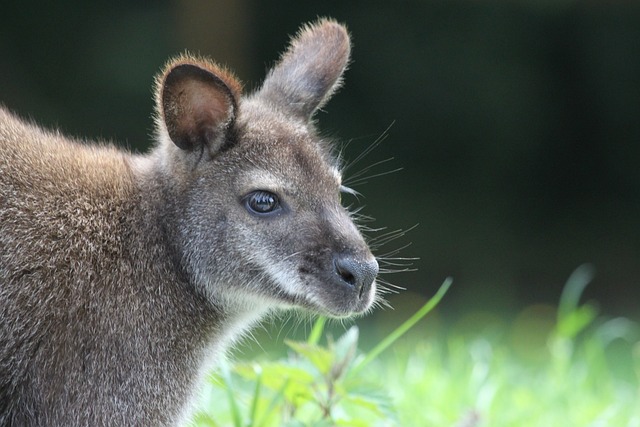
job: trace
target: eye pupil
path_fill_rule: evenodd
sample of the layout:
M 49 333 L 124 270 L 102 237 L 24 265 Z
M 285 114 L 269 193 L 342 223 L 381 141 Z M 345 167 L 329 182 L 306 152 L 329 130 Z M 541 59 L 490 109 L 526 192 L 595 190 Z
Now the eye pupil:
M 265 191 L 256 191 L 251 193 L 247 199 L 247 205 L 250 210 L 256 213 L 269 213 L 275 211 L 279 206 L 279 202 L 277 197 L 275 194 Z

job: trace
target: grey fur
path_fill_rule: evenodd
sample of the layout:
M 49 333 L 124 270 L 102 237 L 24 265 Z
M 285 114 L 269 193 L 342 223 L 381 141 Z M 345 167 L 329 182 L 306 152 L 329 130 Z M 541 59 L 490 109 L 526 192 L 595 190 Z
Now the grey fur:
M 239 82 L 228 72 L 205 60 L 185 55 L 170 62 L 157 80 L 157 144 L 147 156 L 133 155 L 104 144 L 86 144 L 26 123 L 0 107 L 0 426 L 165 426 L 184 423 L 199 383 L 218 357 L 254 323 L 274 309 L 299 308 L 340 317 L 366 312 L 375 301 L 377 265 L 359 231 L 339 202 L 340 175 L 328 144 L 315 133 L 311 117 L 339 85 L 349 57 L 349 37 L 343 26 L 326 19 L 304 28 L 255 94 L 242 98 Z M 266 190 L 280 197 L 282 209 L 263 216 L 250 212 L 245 202 L 254 190 Z

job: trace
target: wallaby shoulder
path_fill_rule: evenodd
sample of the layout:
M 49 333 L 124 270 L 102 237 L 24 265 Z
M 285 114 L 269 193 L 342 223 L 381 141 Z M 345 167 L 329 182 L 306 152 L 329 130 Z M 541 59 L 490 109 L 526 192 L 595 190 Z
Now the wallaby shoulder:
M 189 286 L 161 227 L 162 201 L 152 195 L 156 186 L 150 185 L 133 166 L 137 157 L 105 143 L 88 143 L 65 137 L 55 131 L 44 130 L 17 118 L 5 110 L 0 110 L 0 299 L 0 342 L 0 424 L 80 425 L 87 419 L 110 419 L 117 425 L 145 423 L 150 416 L 162 425 L 176 418 L 181 408 L 169 396 L 189 393 L 202 361 L 212 349 L 205 337 L 215 335 L 216 313 Z M 65 402 L 70 407 L 94 408 L 92 414 L 43 409 L 38 402 Z M 143 378 L 154 383 L 152 387 L 121 388 L 126 378 Z M 158 361 L 176 361 L 172 376 L 165 376 L 167 367 L 158 365 Z M 122 404 L 117 415 L 112 404 L 119 399 L 131 405 Z M 179 361 L 183 351 L 192 354 L 192 360 Z M 91 378 L 100 384 L 86 384 L 86 378 Z M 38 410 L 42 411 L 49 418 L 38 418 Z M 157 393 L 164 395 L 163 400 L 153 396 Z M 194 336 L 193 327 L 201 329 Z M 20 408 L 15 414 L 11 407 Z

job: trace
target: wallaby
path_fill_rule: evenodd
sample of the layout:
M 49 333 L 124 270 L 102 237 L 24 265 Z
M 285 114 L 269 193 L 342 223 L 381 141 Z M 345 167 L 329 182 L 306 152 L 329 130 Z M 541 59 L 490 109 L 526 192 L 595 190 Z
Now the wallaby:
M 156 80 L 156 146 L 146 155 L 131 154 L 108 144 L 87 144 L 35 126 L 0 108 L 0 426 L 164 426 L 185 424 L 199 384 L 221 354 L 258 320 L 276 309 L 298 308 L 340 318 L 365 313 L 375 304 L 378 265 L 348 211 L 340 204 L 341 173 L 334 149 L 314 129 L 313 116 L 340 85 L 350 54 L 350 38 L 344 26 L 324 18 L 302 28 L 255 94 L 241 96 L 241 85 L 231 73 L 210 61 L 185 54 L 169 62 Z

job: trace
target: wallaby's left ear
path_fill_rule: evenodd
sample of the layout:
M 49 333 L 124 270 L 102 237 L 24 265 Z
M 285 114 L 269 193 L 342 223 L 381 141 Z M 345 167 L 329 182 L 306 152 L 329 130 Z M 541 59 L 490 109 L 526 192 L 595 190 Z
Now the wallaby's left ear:
M 278 107 L 305 120 L 309 120 L 315 111 L 325 104 L 341 83 L 342 75 L 348 64 L 350 55 L 350 40 L 348 32 L 344 26 L 334 21 L 326 19 L 321 19 L 316 23 L 303 27 L 297 37 L 293 38 L 290 46 L 273 69 L 268 74 L 258 95 L 271 102 Z
M 234 123 L 241 91 L 241 85 L 231 73 L 212 63 L 188 56 L 182 56 L 170 62 L 157 80 L 156 106 L 158 114 L 159 126 L 165 127 L 169 137 L 177 147 L 188 151 L 205 149 L 214 155 L 225 142 L 229 130 Z

